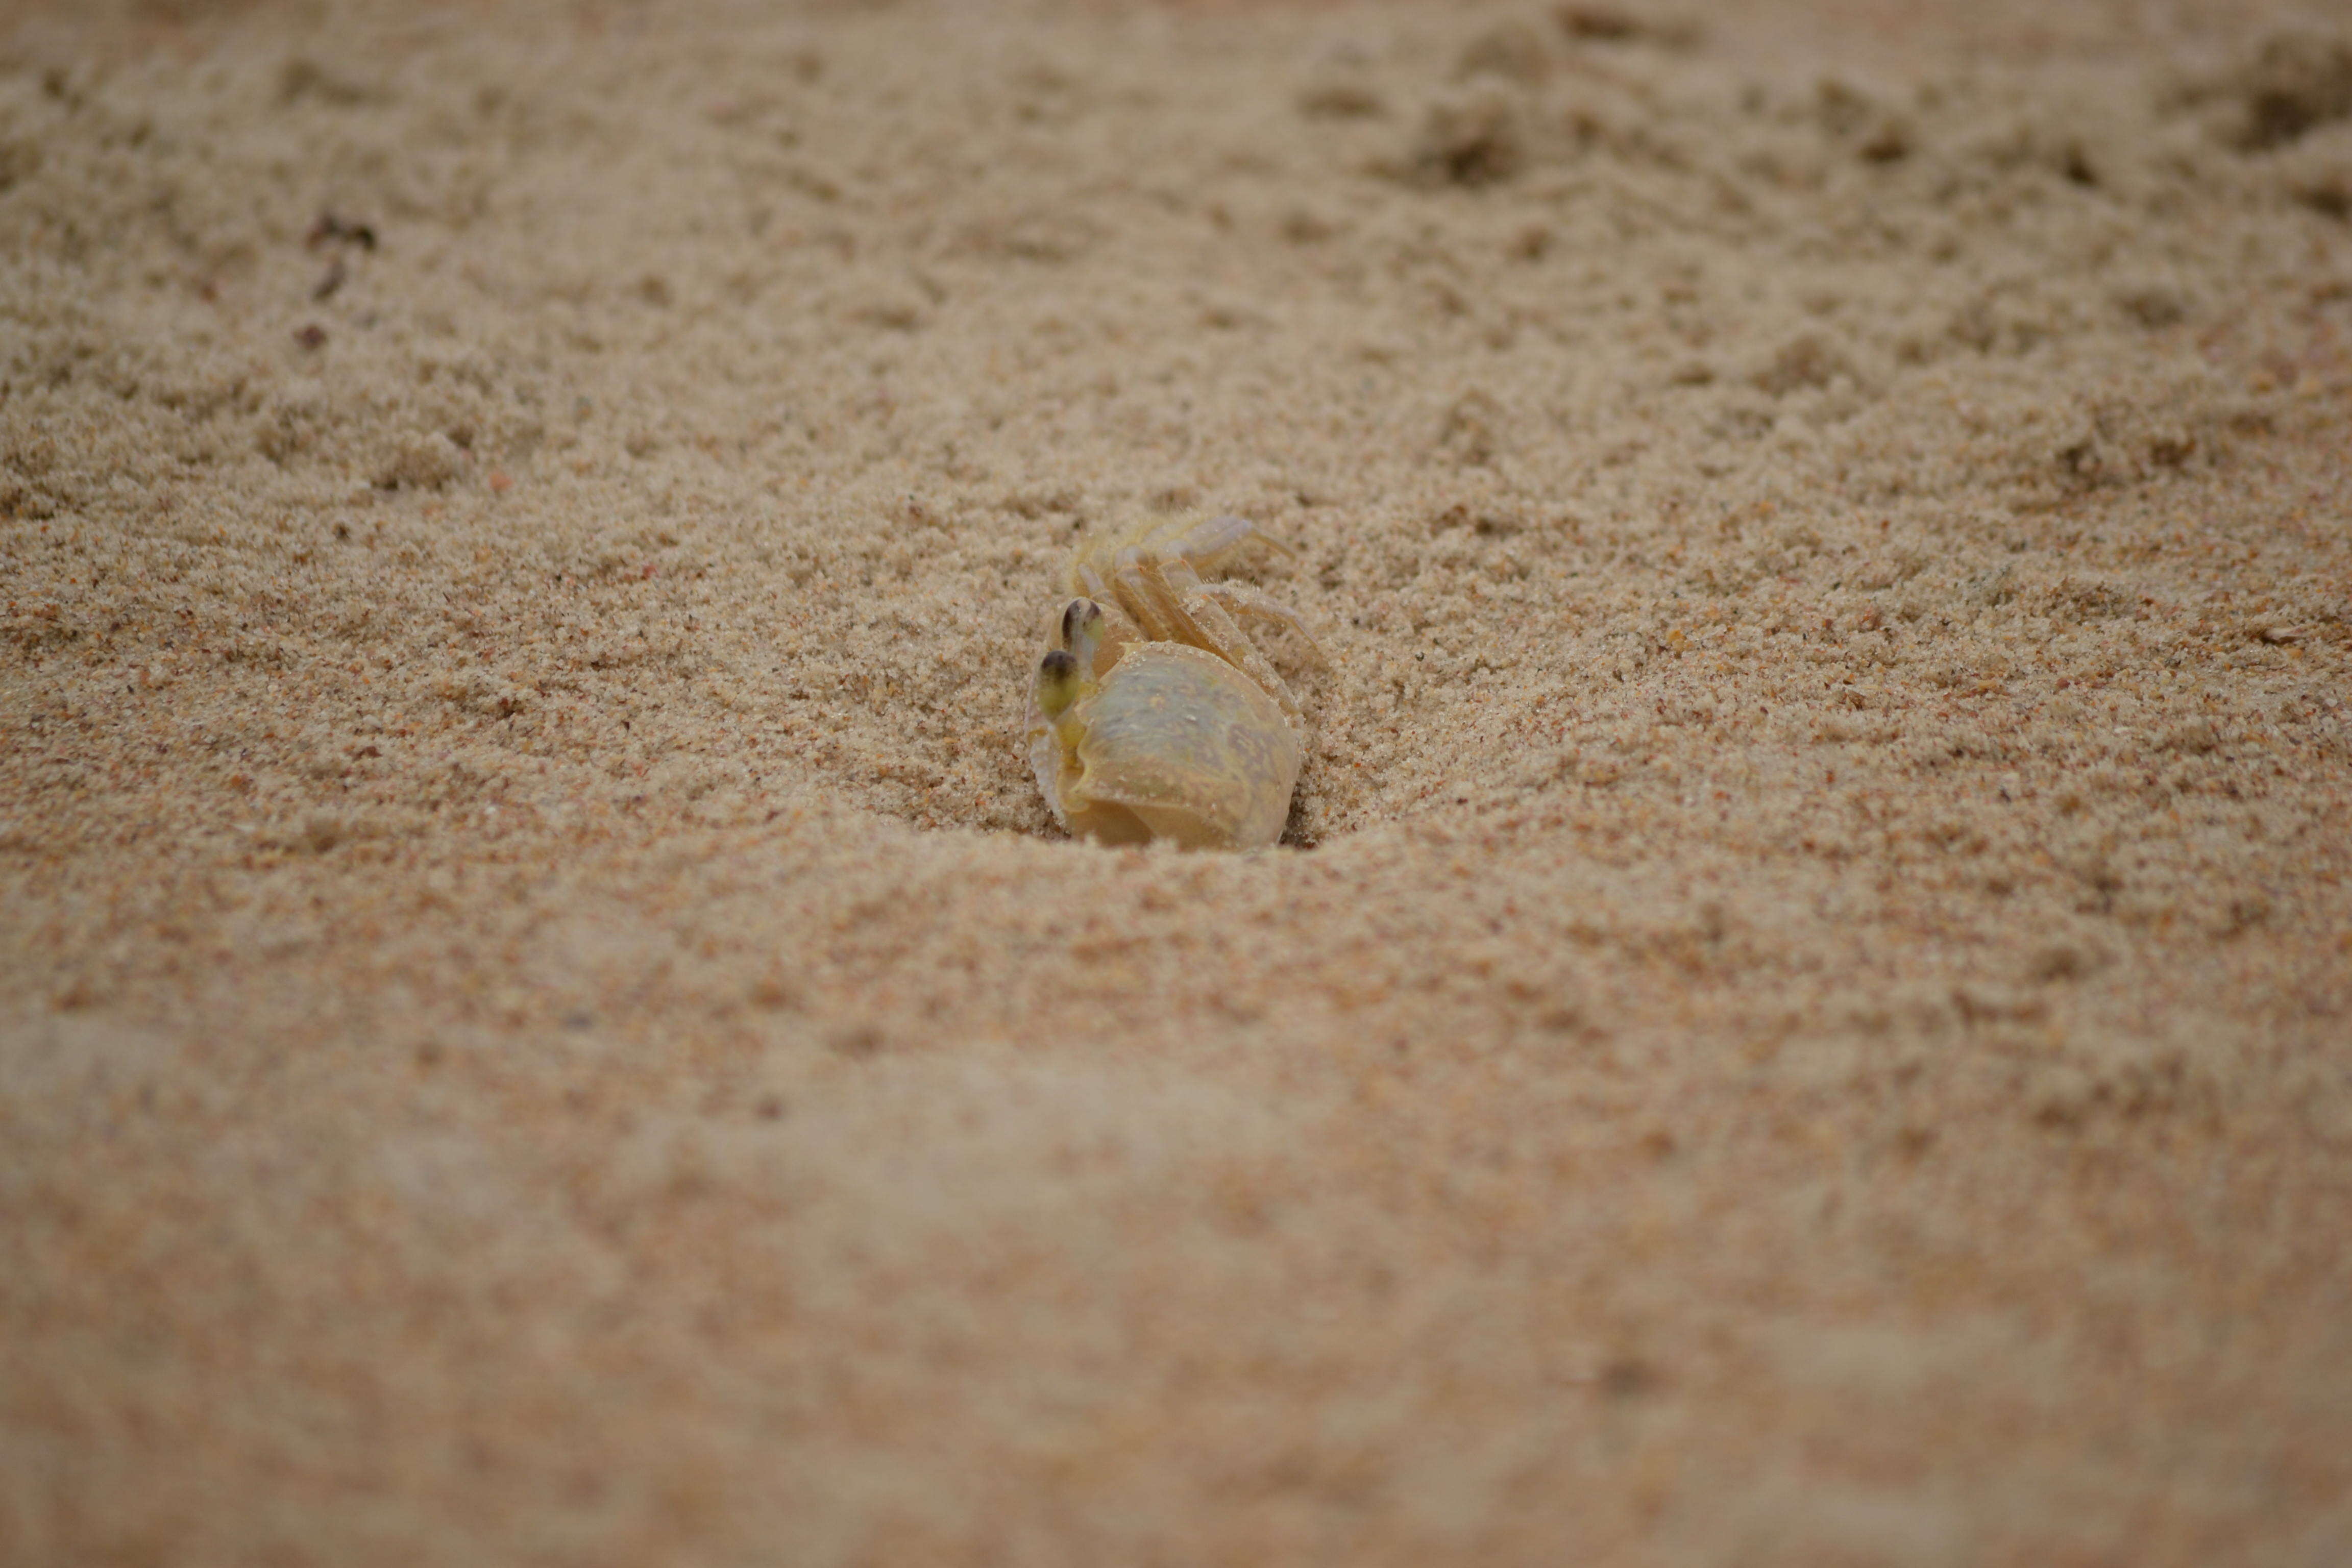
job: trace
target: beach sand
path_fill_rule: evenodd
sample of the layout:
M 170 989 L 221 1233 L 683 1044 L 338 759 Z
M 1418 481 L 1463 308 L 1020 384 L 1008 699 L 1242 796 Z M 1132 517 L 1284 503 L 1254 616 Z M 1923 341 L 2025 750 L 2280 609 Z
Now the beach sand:
M 2352 1554 L 2352 27 L 2342 6 L 1352 5 L 58 4 L 16 7 L 0 35 L 0 1550 L 8 1563 L 2341 1563 Z M 1284 845 L 1248 856 L 1098 849 L 1057 834 L 1018 746 L 1026 687 L 1073 543 L 1151 517 L 1226 511 L 1287 542 L 1241 573 L 1300 609 L 1330 660 L 1270 637 L 1316 727 Z

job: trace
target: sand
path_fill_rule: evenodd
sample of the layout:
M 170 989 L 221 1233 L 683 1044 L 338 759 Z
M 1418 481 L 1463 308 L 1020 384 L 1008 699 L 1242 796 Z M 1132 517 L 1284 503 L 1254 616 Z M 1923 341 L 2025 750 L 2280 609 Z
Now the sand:
M 12 11 L 0 49 L 0 1559 L 12 1563 L 2342 1563 L 2352 1556 L 2352 23 L 2339 8 L 1785 2 L 1731 13 L 1611 5 L 58 4 Z M 1150 515 L 1241 513 L 1293 546 L 1244 573 L 1305 615 L 1331 664 L 1269 637 L 1317 726 L 1285 843 L 1249 856 L 1101 850 L 1058 836 L 1019 754 L 1024 686 L 1073 542 Z

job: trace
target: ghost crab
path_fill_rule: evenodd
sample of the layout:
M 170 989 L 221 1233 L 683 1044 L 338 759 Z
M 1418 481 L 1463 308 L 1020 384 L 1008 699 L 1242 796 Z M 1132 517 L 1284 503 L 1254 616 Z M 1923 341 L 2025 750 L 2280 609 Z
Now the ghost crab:
M 1287 549 L 1244 519 L 1222 515 L 1195 524 L 1162 520 L 1079 548 L 1066 575 L 1067 602 L 1051 619 L 1033 684 L 1027 734 L 1030 762 L 1055 817 L 1069 833 L 1112 845 L 1163 839 L 1189 848 L 1251 848 L 1271 844 L 1282 832 L 1307 739 L 1307 721 L 1288 686 L 1241 628 L 1243 619 L 1294 631 L 1319 663 L 1322 652 L 1295 611 L 1253 585 L 1206 579 L 1255 543 Z

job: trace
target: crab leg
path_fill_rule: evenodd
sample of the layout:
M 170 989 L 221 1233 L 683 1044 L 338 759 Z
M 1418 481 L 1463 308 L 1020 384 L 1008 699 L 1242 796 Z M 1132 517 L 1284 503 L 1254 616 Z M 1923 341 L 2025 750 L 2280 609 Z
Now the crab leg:
M 1251 584 L 1221 581 L 1203 584 L 1201 574 L 1215 571 L 1234 553 L 1257 542 L 1289 554 L 1293 548 L 1276 537 L 1261 532 L 1253 521 L 1224 515 L 1194 525 L 1179 539 L 1159 548 L 1170 584 L 1187 599 L 1195 589 L 1206 592 L 1231 615 L 1285 627 L 1297 636 L 1318 664 L 1328 666 L 1328 661 L 1316 638 L 1294 610 Z
M 1216 602 L 1237 621 L 1245 619 L 1281 627 L 1296 635 L 1317 665 L 1328 668 L 1328 658 L 1297 612 L 1280 600 L 1250 584 L 1220 581 L 1197 585 L 1200 591 Z
M 1192 526 L 1178 537 L 1163 543 L 1155 540 L 1152 547 L 1163 555 L 1177 557 L 1199 573 L 1214 573 L 1251 542 L 1262 542 L 1287 554 L 1291 548 L 1283 542 L 1261 531 L 1253 521 L 1229 515 L 1209 519 Z
M 1089 555 L 1082 550 L 1074 560 L 1069 574 L 1068 588 L 1072 593 L 1082 595 L 1098 602 L 1115 601 L 1115 596 L 1101 572 L 1097 570 Z
M 1230 616 L 1204 591 L 1187 595 L 1185 606 L 1202 630 L 1202 646 L 1243 670 L 1275 700 L 1288 720 L 1304 726 L 1304 714 L 1291 690 L 1264 655 L 1257 651 Z
M 1295 611 L 1274 596 L 1252 585 L 1224 581 L 1203 583 L 1191 564 L 1181 558 L 1164 558 L 1157 563 L 1171 595 L 1189 607 L 1196 595 L 1205 595 L 1235 620 L 1247 618 L 1286 628 L 1298 636 L 1317 663 L 1328 667 L 1328 661 L 1316 638 Z
M 1181 562 L 1171 563 L 1175 569 L 1164 576 L 1157 562 L 1145 562 L 1138 580 L 1176 601 L 1178 611 L 1191 635 L 1179 639 L 1213 653 L 1241 670 L 1276 700 L 1287 719 L 1303 724 L 1303 713 L 1287 686 L 1263 654 L 1258 652 L 1233 618 Z M 1168 576 L 1192 578 L 1179 598 Z
M 1202 583 L 1189 558 L 1181 554 L 1162 556 L 1139 549 L 1130 559 L 1123 553 L 1121 565 L 1139 593 L 1149 594 L 1163 610 L 1171 608 L 1181 628 L 1176 638 L 1214 653 L 1244 672 L 1276 699 L 1288 718 L 1303 722 L 1303 714 L 1286 684 L 1252 644 L 1220 600 L 1217 590 Z M 1196 536 L 1209 524 L 1192 531 Z
M 1113 577 L 1119 604 L 1142 626 L 1149 639 L 1176 641 L 1206 647 L 1184 610 L 1183 603 L 1164 574 L 1157 554 L 1138 545 L 1121 549 L 1113 566 Z

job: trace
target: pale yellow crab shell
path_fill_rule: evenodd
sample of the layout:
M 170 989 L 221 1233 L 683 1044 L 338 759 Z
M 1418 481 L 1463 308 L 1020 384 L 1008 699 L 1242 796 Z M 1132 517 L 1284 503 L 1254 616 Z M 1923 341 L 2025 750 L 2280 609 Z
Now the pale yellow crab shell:
M 1107 844 L 1137 844 L 1159 837 L 1189 848 L 1253 848 L 1274 843 L 1285 826 L 1303 754 L 1302 739 L 1270 696 L 1245 674 L 1212 654 L 1173 642 L 1129 645 L 1094 692 L 1079 700 L 1072 712 L 1081 733 L 1071 760 L 1050 731 L 1033 729 L 1031 758 L 1045 796 L 1066 831 Z

